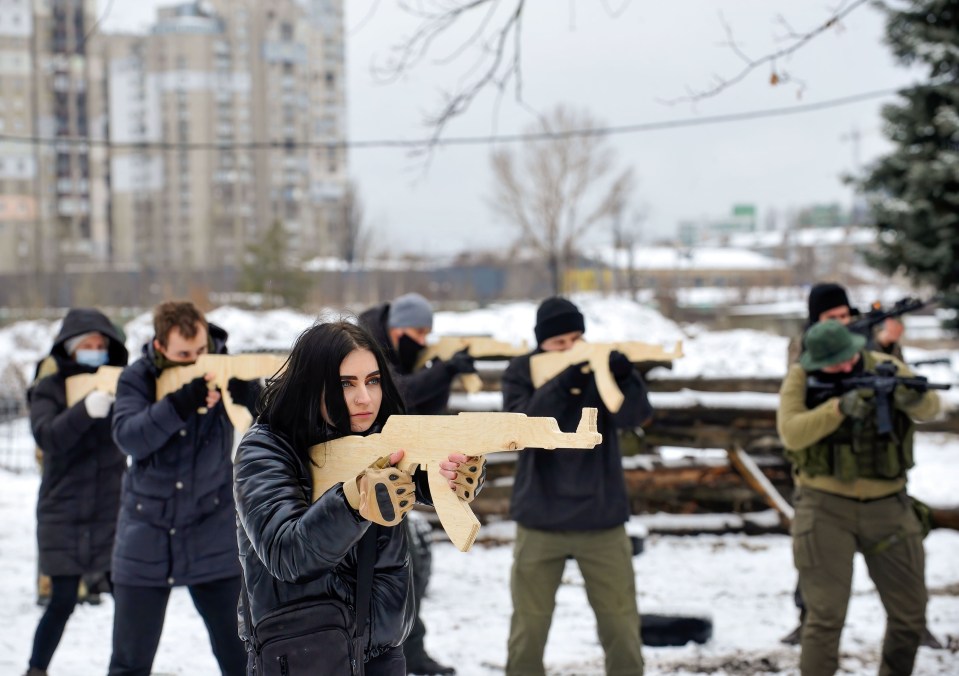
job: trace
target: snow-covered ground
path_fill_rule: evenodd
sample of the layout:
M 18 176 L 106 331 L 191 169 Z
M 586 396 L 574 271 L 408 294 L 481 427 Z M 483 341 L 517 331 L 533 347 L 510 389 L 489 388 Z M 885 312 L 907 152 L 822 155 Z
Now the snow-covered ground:
M 798 648 L 780 645 L 777 640 L 794 626 L 797 618 L 792 599 L 795 578 L 788 536 L 704 535 L 682 537 L 655 535 L 647 537 L 645 551 L 634 560 L 640 607 L 643 612 L 682 613 L 712 618 L 715 631 L 710 643 L 676 648 L 644 648 L 650 674 L 797 674 Z M 503 673 L 510 612 L 509 579 L 513 525 L 509 521 L 482 527 L 478 544 L 464 555 L 442 538 L 434 545 L 434 575 L 422 612 L 428 629 L 427 647 L 437 657 L 456 666 L 461 676 L 484 676 Z M 0 471 L 0 559 L 3 563 L 0 590 L 0 674 L 18 674 L 25 670 L 33 634 L 42 611 L 35 604 L 35 504 L 39 479 L 35 472 L 11 473 Z M 926 539 L 929 625 L 953 650 L 919 649 L 916 675 L 959 674 L 959 532 L 936 530 Z M 602 654 L 578 569 L 569 562 L 557 599 L 557 606 L 546 654 L 549 675 L 602 675 Z M 217 673 L 205 631 L 185 589 L 173 592 L 153 674 L 204 675 Z M 100 606 L 79 606 L 71 619 L 49 671 L 54 676 L 103 675 L 109 659 L 113 604 L 107 595 Z M 875 674 L 884 621 L 881 606 L 861 559 L 857 559 L 853 595 L 842 643 L 842 674 Z M 940 506 L 959 506 L 959 439 L 943 435 L 919 434 L 917 447 L 918 465 L 910 477 L 914 494 Z M 635 516 L 628 527 L 637 533 L 656 526 L 665 515 Z M 669 516 L 671 522 L 702 518 Z
M 777 639 L 793 627 L 797 617 L 791 601 L 795 579 L 788 536 L 705 535 L 681 537 L 651 534 L 644 553 L 635 560 L 640 606 L 644 612 L 679 612 L 712 617 L 715 636 L 706 646 L 645 649 L 650 674 L 726 674 L 797 673 L 798 649 L 780 645 Z M 477 547 L 463 555 L 443 539 L 434 546 L 434 577 L 423 610 L 429 651 L 467 676 L 502 673 L 510 611 L 508 584 L 513 524 L 506 522 L 483 527 Z M 652 377 L 781 377 L 785 372 L 786 338 L 756 331 L 711 332 L 681 327 L 648 308 L 623 298 L 575 297 L 586 316 L 587 335 L 592 341 L 639 340 L 671 346 L 681 339 L 685 355 L 670 372 L 656 372 Z M 0 627 L 0 675 L 24 672 L 40 609 L 35 604 L 35 503 L 39 479 L 31 465 L 32 442 L 25 420 L 0 425 L 0 444 L 22 473 L 0 472 Z M 959 532 L 938 530 L 927 538 L 927 579 L 930 590 L 929 625 L 938 636 L 950 642 L 952 651 L 920 650 L 915 674 L 959 674 Z M 602 655 L 578 570 L 571 561 L 564 576 L 546 655 L 548 674 L 568 676 L 602 674 Z M 104 674 L 108 660 L 113 609 L 109 596 L 99 607 L 79 606 L 70 622 L 50 670 L 52 676 Z M 174 590 L 154 674 L 216 674 L 205 631 L 185 590 Z M 843 674 L 875 674 L 883 626 L 882 609 L 861 560 L 857 560 L 854 591 L 842 644 Z M 315 321 L 314 316 L 288 311 L 253 313 L 226 307 L 209 312 L 209 318 L 229 330 L 231 351 L 288 349 L 296 335 Z M 959 507 L 959 438 L 920 433 L 917 443 L 917 466 L 909 476 L 912 493 L 938 507 Z M 438 312 L 435 321 L 435 334 L 483 334 L 514 343 L 532 343 L 536 303 L 520 301 L 467 312 Z M 0 395 L 20 396 L 15 388 L 32 379 L 34 365 L 48 350 L 59 323 L 31 320 L 0 329 Z M 907 351 L 907 360 L 943 357 L 948 363 L 921 369 L 931 379 L 959 383 L 959 353 Z M 151 335 L 150 316 L 146 313 L 125 325 L 132 356 Z M 671 528 L 691 518 L 656 514 L 635 516 L 629 526 L 638 533 L 669 520 Z M 698 401 L 715 395 L 685 392 L 659 395 Z M 745 405 L 756 406 L 760 395 L 739 393 Z M 775 395 L 763 395 L 764 406 L 775 406 Z M 476 405 L 495 408 L 493 399 Z M 959 392 L 947 396 L 953 406 Z

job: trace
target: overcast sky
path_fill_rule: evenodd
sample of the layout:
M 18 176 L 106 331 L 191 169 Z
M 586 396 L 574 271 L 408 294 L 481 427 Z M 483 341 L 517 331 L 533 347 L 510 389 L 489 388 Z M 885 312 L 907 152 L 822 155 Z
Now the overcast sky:
M 716 96 L 691 104 L 668 105 L 662 102 L 708 86 L 714 75 L 732 79 L 744 65 L 728 46 L 720 12 L 746 54 L 755 60 L 786 45 L 780 14 L 796 32 L 804 33 L 825 21 L 839 1 L 803 2 L 780 0 L 684 0 L 666 3 L 649 0 L 527 0 L 523 26 L 523 100 L 539 113 L 564 104 L 585 110 L 610 127 L 803 105 L 902 86 L 916 80 L 917 74 L 896 66 L 882 40 L 883 18 L 869 3 L 854 10 L 840 25 L 813 40 L 779 66 L 805 83 L 800 97 L 797 84 L 770 86 L 767 66 Z M 762 226 L 773 209 L 782 221 L 786 211 L 812 203 L 851 202 L 851 191 L 838 177 L 854 168 L 854 144 L 847 139 L 851 129 L 860 132 L 859 157 L 863 163 L 890 149 L 881 133 L 880 106 L 892 96 L 791 116 L 610 136 L 622 167 L 632 166 L 639 180 L 634 201 L 649 213 L 641 232 L 645 239 L 671 235 L 680 220 L 723 217 L 736 202 L 756 204 Z M 486 200 L 492 192 L 488 145 L 436 148 L 428 167 L 402 149 L 358 148 L 350 151 L 350 176 L 356 180 L 380 249 L 441 254 L 511 242 L 515 232 L 493 218 Z M 397 82 L 379 83 L 370 70 L 417 24 L 391 0 L 352 0 L 346 2 L 348 137 L 352 140 L 421 138 L 429 134 L 423 116 L 436 110 L 442 91 L 452 89 L 472 62 L 470 52 L 450 63 L 437 63 L 454 51 L 462 32 L 436 44 L 426 60 Z M 518 133 L 536 120 L 509 92 L 496 107 L 493 93 L 482 96 L 445 131 L 447 137 Z M 162 1 L 114 2 L 105 28 L 142 28 Z M 596 238 L 609 236 L 597 229 Z

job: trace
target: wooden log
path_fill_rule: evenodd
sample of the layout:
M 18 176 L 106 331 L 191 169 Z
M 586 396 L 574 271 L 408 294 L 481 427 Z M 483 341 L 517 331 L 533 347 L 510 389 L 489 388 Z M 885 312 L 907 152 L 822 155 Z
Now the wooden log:
M 945 528 L 955 530 L 959 530 L 959 508 L 951 509 L 940 509 L 932 508 L 932 520 L 934 528 Z
M 666 462 L 656 455 L 625 458 L 624 463 L 624 475 L 632 514 L 661 512 L 682 514 L 725 513 L 744 513 L 764 510 L 767 506 L 762 495 L 753 489 L 726 459 L 720 457 L 708 460 L 693 457 Z M 472 504 L 473 511 L 482 522 L 507 518 L 512 487 L 512 477 L 515 470 L 515 457 L 493 463 L 493 455 L 487 465 L 487 484 Z M 781 456 L 765 455 L 751 456 L 757 468 L 780 495 L 791 496 L 793 483 L 788 463 Z

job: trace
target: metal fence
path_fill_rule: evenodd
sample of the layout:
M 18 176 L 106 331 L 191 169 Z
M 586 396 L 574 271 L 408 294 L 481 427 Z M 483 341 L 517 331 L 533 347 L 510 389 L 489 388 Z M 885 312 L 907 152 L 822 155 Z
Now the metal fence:
M 0 470 L 15 472 L 37 472 L 37 465 L 35 457 L 35 444 L 30 430 L 28 416 L 25 404 L 22 400 L 0 398 Z

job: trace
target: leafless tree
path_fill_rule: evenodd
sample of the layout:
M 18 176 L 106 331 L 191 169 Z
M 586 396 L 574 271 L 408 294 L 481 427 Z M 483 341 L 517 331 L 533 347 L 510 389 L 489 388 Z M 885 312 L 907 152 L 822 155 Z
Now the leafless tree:
M 633 189 L 633 171 L 628 168 L 616 174 L 614 169 L 615 154 L 601 135 L 583 135 L 569 133 L 577 130 L 594 129 L 599 126 L 587 112 L 574 112 L 560 105 L 529 130 L 542 138 L 525 140 L 517 154 L 505 149 L 494 151 L 491 160 L 494 177 L 494 192 L 489 201 L 492 211 L 519 230 L 518 246 L 534 249 L 545 262 L 554 292 L 561 293 L 564 274 L 574 260 L 584 235 L 598 224 L 620 212 Z
M 620 209 L 612 216 L 611 223 L 614 250 L 617 255 L 614 277 L 616 281 L 616 291 L 620 290 L 621 286 L 620 282 L 625 282 L 625 286 L 634 300 L 638 300 L 639 284 L 639 276 L 636 266 L 636 255 L 641 233 L 641 229 L 648 216 L 648 208 L 644 206 L 632 210 L 627 219 L 624 214 L 625 209 Z M 618 256 L 621 251 L 625 259 L 625 267 L 622 266 Z
M 342 212 L 339 224 L 338 240 L 340 257 L 350 265 L 363 260 L 371 243 L 371 231 L 365 221 L 364 205 L 360 197 L 358 189 L 354 181 L 350 181 L 347 185 L 342 206 Z

